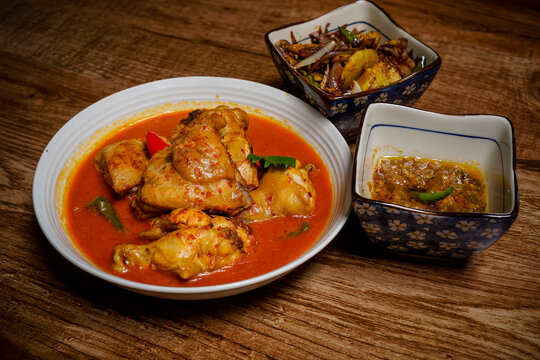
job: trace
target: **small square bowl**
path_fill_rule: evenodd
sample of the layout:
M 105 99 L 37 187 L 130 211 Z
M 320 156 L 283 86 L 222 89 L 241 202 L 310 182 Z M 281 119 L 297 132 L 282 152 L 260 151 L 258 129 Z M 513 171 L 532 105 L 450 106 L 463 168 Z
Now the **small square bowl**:
M 372 2 L 366 1 L 358 1 L 338 8 L 312 20 L 279 27 L 266 33 L 265 40 L 273 61 L 281 76 L 295 94 L 309 103 L 317 109 L 334 124 L 348 141 L 354 141 L 363 111 L 369 104 L 378 102 L 411 105 L 418 100 L 431 83 L 441 65 L 441 58 L 434 50 L 402 29 L 386 12 Z M 354 28 L 358 30 L 377 31 L 381 36 L 381 44 L 392 39 L 405 38 L 409 41 L 407 51 L 413 50 L 413 57 L 425 57 L 425 67 L 420 71 L 412 74 L 388 86 L 372 90 L 341 96 L 332 96 L 316 87 L 302 77 L 284 57 L 275 45 L 279 40 L 284 39 L 290 41 L 292 32 L 298 43 L 310 43 L 309 34 L 321 27 L 329 23 L 328 31 L 336 30 L 340 26 L 346 25 L 350 29 Z
M 391 250 L 418 255 L 463 258 L 488 248 L 508 230 L 518 214 L 519 202 L 517 182 L 515 172 L 515 147 L 513 126 L 509 120 L 503 117 L 491 115 L 447 115 L 424 111 L 405 106 L 389 104 L 371 104 L 366 110 L 361 122 L 361 131 L 357 138 L 352 179 L 352 205 L 361 225 L 370 241 Z M 388 156 L 407 156 L 450 161 L 474 165 L 482 171 L 487 187 L 487 213 L 457 213 L 415 209 L 371 199 L 370 184 L 379 159 Z

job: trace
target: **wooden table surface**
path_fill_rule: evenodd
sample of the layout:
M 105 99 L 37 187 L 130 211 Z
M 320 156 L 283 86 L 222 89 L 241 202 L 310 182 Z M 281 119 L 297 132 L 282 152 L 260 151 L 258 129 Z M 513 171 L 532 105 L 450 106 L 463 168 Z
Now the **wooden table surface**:
M 498 358 L 540 359 L 540 195 L 540 143 L 538 115 L 540 111 L 540 12 L 533 1 L 440 1 L 376 0 L 399 24 L 438 51 L 444 61 L 438 75 L 415 107 L 445 113 L 487 113 L 505 116 L 513 121 L 517 142 L 517 174 L 521 201 L 519 217 L 506 235 L 487 250 L 461 263 L 428 261 L 390 255 L 367 242 L 353 213 L 337 238 L 311 261 L 279 280 L 251 292 L 216 300 L 184 302 L 158 299 L 128 292 L 82 272 L 57 253 L 40 230 L 32 206 L 32 184 L 35 168 L 45 146 L 58 129 L 82 109 L 108 95 L 131 86 L 165 78 L 200 75 L 242 78 L 286 90 L 270 59 L 263 38 L 266 31 L 280 25 L 317 16 L 347 1 L 246 0 L 214 1 L 119 0 L 59 1 L 3 1 L 0 10 L 0 258 L 0 358 L 200 359 L 289 358 L 491 359 Z

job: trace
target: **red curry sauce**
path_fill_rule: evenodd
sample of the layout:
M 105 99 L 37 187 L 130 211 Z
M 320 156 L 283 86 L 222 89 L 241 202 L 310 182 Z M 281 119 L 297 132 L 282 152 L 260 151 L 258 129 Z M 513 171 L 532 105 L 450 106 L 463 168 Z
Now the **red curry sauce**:
M 315 214 L 309 218 L 299 217 L 278 218 L 251 224 L 256 244 L 253 250 L 246 254 L 237 263 L 213 272 L 201 274 L 193 279 L 186 281 L 171 273 L 149 269 L 132 269 L 123 275 L 112 271 L 111 266 L 115 246 L 122 243 L 141 244 L 148 242 L 137 237 L 139 231 L 150 229 L 150 220 L 141 220 L 136 217 L 128 200 L 117 196 L 94 165 L 93 158 L 101 148 L 109 144 L 123 139 L 144 138 L 146 132 L 151 131 L 168 138 L 176 124 L 187 116 L 188 111 L 166 114 L 140 121 L 121 130 L 108 139 L 79 163 L 66 194 L 66 209 L 68 228 L 72 237 L 85 256 L 102 270 L 133 281 L 166 286 L 206 286 L 234 282 L 254 277 L 276 269 L 296 259 L 310 248 L 319 237 L 326 225 L 331 212 L 332 202 L 332 190 L 328 170 L 314 149 L 298 135 L 273 121 L 249 114 L 250 123 L 247 135 L 253 146 L 253 152 L 258 155 L 279 155 L 296 157 L 302 164 L 313 163 L 318 169 L 309 175 L 316 190 L 317 201 Z M 88 203 L 99 194 L 109 199 L 125 229 L 125 233 L 119 232 L 101 216 L 95 214 L 88 209 Z M 298 230 L 306 220 L 309 224 L 309 229 L 300 235 L 291 237 L 287 234 Z

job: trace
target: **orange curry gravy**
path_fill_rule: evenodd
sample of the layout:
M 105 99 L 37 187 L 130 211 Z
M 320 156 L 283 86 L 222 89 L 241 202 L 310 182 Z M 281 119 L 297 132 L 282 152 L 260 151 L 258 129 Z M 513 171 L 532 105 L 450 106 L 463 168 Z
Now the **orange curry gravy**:
M 266 273 L 292 261 L 304 253 L 312 246 L 324 229 L 330 216 L 332 204 L 332 190 L 328 170 L 314 149 L 296 134 L 273 121 L 249 114 L 250 123 L 247 135 L 253 146 L 253 152 L 258 155 L 272 155 L 291 156 L 297 158 L 302 164 L 313 163 L 318 169 L 310 173 L 317 197 L 315 214 L 309 217 L 294 217 L 278 218 L 251 224 L 256 245 L 235 264 L 212 272 L 202 274 L 187 281 L 174 274 L 149 268 L 143 269 L 132 268 L 125 274 L 114 273 L 111 267 L 115 246 L 122 243 L 141 244 L 148 242 L 137 237 L 139 232 L 150 228 L 150 220 L 141 220 L 136 217 L 128 199 L 119 198 L 105 181 L 102 175 L 95 167 L 93 158 L 104 146 L 123 139 L 143 138 L 148 130 L 168 138 L 177 122 L 187 117 L 188 111 L 183 111 L 158 116 L 138 122 L 120 130 L 104 142 L 85 158 L 80 161 L 66 193 L 65 211 L 69 230 L 73 239 L 85 256 L 97 266 L 105 271 L 133 281 L 166 286 L 206 286 L 234 282 Z M 88 210 L 88 203 L 98 195 L 104 196 L 110 201 L 125 229 L 125 233 L 119 232 L 103 217 Z M 309 222 L 309 229 L 300 235 L 292 237 L 288 236 L 291 232 L 298 231 L 304 222 Z

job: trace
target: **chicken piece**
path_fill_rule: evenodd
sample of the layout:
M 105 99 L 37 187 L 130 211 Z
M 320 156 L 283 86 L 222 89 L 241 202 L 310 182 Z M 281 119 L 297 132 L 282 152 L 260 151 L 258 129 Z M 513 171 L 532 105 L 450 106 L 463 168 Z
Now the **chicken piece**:
M 129 140 L 123 140 L 104 147 L 95 158 L 95 162 L 99 170 L 102 172 L 107 183 L 111 185 L 115 192 L 122 195 L 141 183 L 144 171 L 147 167 L 148 161 L 148 157 L 144 141 L 133 139 Z
M 190 122 L 182 125 L 174 135 L 174 140 L 169 147 L 153 155 L 143 176 L 143 185 L 140 189 L 133 204 L 138 211 L 140 216 L 144 217 L 168 210 L 180 208 L 191 208 L 232 214 L 250 206 L 252 201 L 244 180 L 230 158 L 211 119 L 207 117 L 197 117 Z
M 250 189 L 256 188 L 259 182 L 257 168 L 247 157 L 251 152 L 251 145 L 247 139 L 246 133 L 249 123 L 249 119 L 247 113 L 243 110 L 239 108 L 232 108 L 223 105 L 215 108 L 215 109 L 197 110 L 191 112 L 187 119 L 182 120 L 175 129 L 171 137 L 171 141 L 174 141 L 180 137 L 187 126 L 195 121 L 204 121 L 205 119 L 213 124 L 219 136 L 220 141 L 225 147 L 235 167 L 237 168 L 245 182 L 246 186 Z
M 191 209 L 178 209 L 168 214 L 152 219 L 151 225 L 151 229 L 139 233 L 139 237 L 149 240 L 156 240 L 164 236 L 168 233 L 177 229 L 178 229 L 178 224 L 183 224 L 189 226 L 196 226 L 200 227 L 205 226 L 209 226 L 211 222 L 211 217 L 199 210 Z
M 386 86 L 398 81 L 402 78 L 399 73 L 393 66 L 386 62 L 382 61 L 378 61 L 377 63 L 370 68 L 366 69 L 362 74 L 357 80 L 357 82 L 362 91 L 370 90 Z
M 247 157 L 251 152 L 251 146 L 247 139 L 246 133 L 249 123 L 249 119 L 246 112 L 238 108 L 232 109 L 226 106 L 220 106 L 214 109 L 203 111 L 200 116 L 209 116 L 213 121 L 217 130 L 221 140 L 232 160 L 234 164 L 244 179 L 248 188 L 252 189 L 258 186 L 258 174 L 256 166 Z
M 206 183 L 218 181 L 222 179 L 235 179 L 242 182 L 243 178 L 237 174 L 235 169 L 224 146 L 221 141 L 212 121 L 207 118 L 199 117 L 198 119 L 187 126 L 174 138 L 176 139 L 171 145 L 172 164 L 174 168 L 184 179 L 193 183 Z
M 233 174 L 232 178 L 228 177 L 218 178 L 216 173 L 209 172 L 214 180 L 209 180 L 201 175 L 199 181 L 193 182 L 184 177 L 184 175 L 194 180 L 196 171 L 191 172 L 187 169 L 181 173 L 176 170 L 172 161 L 172 146 L 153 155 L 143 176 L 143 183 L 138 192 L 133 205 L 141 217 L 145 218 L 164 211 L 181 208 L 185 209 L 190 208 L 228 213 L 233 213 L 249 206 L 252 201 L 248 190 L 235 180 L 233 171 L 224 171 Z
M 201 211 L 190 209 L 179 209 L 173 211 L 169 217 L 165 220 L 174 225 L 176 229 L 157 240 L 146 245 L 123 244 L 116 246 L 113 258 L 113 271 L 123 273 L 134 267 L 143 268 L 149 267 L 156 269 L 173 272 L 184 279 L 190 279 L 203 272 L 212 271 L 231 264 L 249 250 L 252 244 L 252 237 L 244 227 L 224 217 L 219 216 L 211 217 Z
M 203 122 L 210 125 L 212 124 L 217 132 L 219 139 L 225 148 L 234 165 L 242 177 L 248 189 L 254 188 L 258 186 L 258 174 L 256 166 L 246 157 L 251 153 L 251 146 L 246 136 L 246 131 L 249 124 L 248 114 L 240 108 L 232 108 L 225 106 L 219 106 L 214 109 L 198 110 L 191 112 L 186 120 L 181 121 L 175 129 L 171 137 L 171 141 L 175 141 L 185 135 L 186 127 L 193 123 L 199 123 Z
M 315 169 L 314 164 L 308 164 L 303 168 L 298 160 L 295 167 L 277 167 L 271 166 L 267 172 L 263 175 L 260 181 L 259 187 L 251 192 L 253 200 L 253 205 L 238 215 L 248 222 L 263 221 L 274 217 L 289 216 L 289 215 L 306 216 L 313 214 L 315 210 L 316 198 L 316 193 L 313 185 L 309 177 L 309 172 Z

